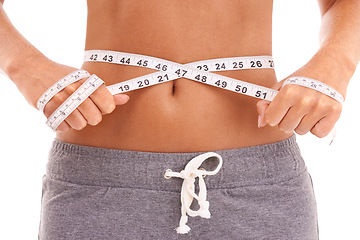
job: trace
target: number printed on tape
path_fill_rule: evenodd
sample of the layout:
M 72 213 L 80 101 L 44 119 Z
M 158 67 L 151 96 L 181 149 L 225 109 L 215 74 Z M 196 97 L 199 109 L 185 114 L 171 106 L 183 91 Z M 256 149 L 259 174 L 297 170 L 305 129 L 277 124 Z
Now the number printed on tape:
M 133 66 L 138 66 L 158 70 L 158 72 L 150 74 L 126 81 L 116 84 L 107 87 L 112 94 L 122 93 L 139 89 L 145 87 L 151 86 L 180 78 L 187 78 L 195 81 L 257 98 L 271 101 L 275 96 L 278 91 L 250 83 L 212 73 L 218 71 L 238 70 L 243 69 L 255 69 L 274 68 L 273 58 L 269 56 L 237 57 L 207 60 L 184 64 L 180 64 L 166 60 L 142 55 L 119 52 L 99 50 L 90 50 L 85 52 L 85 61 L 105 62 L 109 63 Z
M 103 62 L 124 65 L 143 67 L 158 70 L 156 72 L 115 84 L 105 87 L 113 94 L 123 93 L 182 78 L 186 78 L 201 83 L 228 90 L 237 93 L 265 100 L 272 101 L 278 92 L 276 90 L 213 73 L 217 71 L 226 71 L 233 70 L 274 68 L 274 62 L 272 56 L 262 56 L 236 57 L 206 60 L 183 64 L 153 57 L 136 54 L 102 50 L 90 50 L 85 52 L 84 61 Z M 92 75 L 57 109 L 53 113 L 47 120 L 47 125 L 54 130 L 60 125 L 62 121 L 99 87 L 105 82 L 95 75 Z M 334 89 L 325 84 L 313 79 L 301 77 L 294 77 L 286 80 L 283 85 L 291 84 L 295 84 L 307 87 L 323 93 L 342 103 L 344 99 L 342 95 Z M 90 74 L 83 70 L 79 70 L 61 79 L 45 92 L 38 102 L 38 108 L 42 110 L 49 99 L 54 95 L 73 81 L 89 76 Z

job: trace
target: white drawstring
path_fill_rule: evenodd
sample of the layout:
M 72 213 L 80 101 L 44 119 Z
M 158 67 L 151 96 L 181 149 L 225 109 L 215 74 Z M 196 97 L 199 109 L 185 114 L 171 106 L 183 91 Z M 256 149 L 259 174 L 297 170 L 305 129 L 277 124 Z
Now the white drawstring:
M 213 152 L 209 152 L 200 155 L 190 160 L 183 170 L 180 173 L 171 171 L 170 169 L 166 170 L 164 176 L 165 178 L 178 177 L 184 179 L 181 191 L 181 213 L 182 215 L 180 221 L 179 227 L 176 228 L 177 233 L 184 234 L 189 232 L 190 228 L 186 224 L 188 220 L 188 215 L 193 217 L 196 216 L 200 216 L 204 218 L 210 218 L 209 203 L 206 199 L 206 194 L 207 192 L 205 183 L 203 177 L 207 175 L 215 175 L 219 171 L 221 167 L 223 162 L 222 157 L 218 154 Z M 216 157 L 219 161 L 218 165 L 216 169 L 212 171 L 207 171 L 199 168 L 203 162 L 212 157 Z M 190 209 L 192 202 L 194 197 L 197 200 L 200 207 L 197 211 Z M 195 179 L 197 176 L 199 179 L 199 195 L 195 195 Z

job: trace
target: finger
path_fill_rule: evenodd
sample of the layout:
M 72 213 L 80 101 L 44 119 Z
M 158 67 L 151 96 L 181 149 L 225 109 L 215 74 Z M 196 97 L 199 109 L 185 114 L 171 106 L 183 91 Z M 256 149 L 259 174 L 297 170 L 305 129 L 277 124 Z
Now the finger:
M 304 135 L 310 131 L 319 121 L 321 119 L 325 117 L 325 115 L 314 112 L 312 114 L 308 114 L 304 116 L 298 125 L 295 129 L 295 132 L 299 134 L 300 135 Z
M 327 108 L 325 117 L 320 120 L 311 130 L 312 133 L 317 136 L 321 138 L 327 136 L 331 131 L 334 127 L 336 122 L 340 117 L 342 109 L 342 105 L 340 103 L 336 102 L 332 102 L 332 104 Z
M 257 110 L 259 115 L 258 118 L 258 127 L 260 128 L 266 126 L 267 124 L 264 117 L 265 113 L 271 102 L 269 101 L 263 100 L 261 100 L 257 102 Z M 282 86 L 282 82 L 278 82 L 271 87 L 271 88 L 275 90 L 279 90 Z
M 311 133 L 320 138 L 326 137 L 331 131 L 334 127 L 335 124 L 337 120 L 335 117 L 324 117 L 311 129 Z
M 84 128 L 88 124 L 95 125 L 99 123 L 102 119 L 102 115 L 100 111 L 97 107 L 92 101 L 92 100 L 88 98 L 84 101 L 61 123 L 57 129 L 57 131 L 66 131 L 72 128 L 76 130 L 80 130 Z M 77 82 L 71 84 L 54 96 L 48 103 L 45 107 L 44 112 L 47 117 L 48 117 L 77 90 L 86 80 L 86 77 Z
M 271 126 L 275 126 L 279 124 L 289 110 L 292 106 L 294 97 L 293 90 L 289 89 L 286 85 L 275 97 L 267 109 L 264 116 L 264 119 L 267 124 Z
M 77 130 L 79 130 L 86 126 L 86 121 L 82 115 L 75 109 L 65 120 L 58 126 L 57 130 L 60 131 L 66 131 L 70 129 L 68 128 L 73 128 Z M 65 92 L 60 92 L 53 97 L 52 100 L 47 103 L 44 109 L 44 114 L 48 119 L 54 111 L 69 97 L 68 94 L 64 93 Z
M 304 117 L 308 111 L 308 109 L 307 109 L 302 106 L 294 106 L 290 108 L 284 117 L 279 124 L 279 129 L 286 133 L 292 133 L 297 126 L 299 125 L 301 121 Z
M 128 102 L 130 98 L 128 95 L 122 94 L 116 94 L 115 96 L 114 94 L 115 104 L 118 105 L 122 105 Z
M 65 120 L 68 125 L 72 128 L 76 130 L 81 130 L 86 127 L 87 123 L 87 121 L 84 117 L 79 111 L 78 109 L 75 109 Z
M 104 85 L 101 85 L 97 90 L 92 93 L 89 97 L 92 101 L 97 107 L 101 113 L 103 115 L 111 113 L 115 108 L 116 106 L 114 97 L 110 92 Z
M 87 123 L 94 126 L 100 123 L 102 119 L 102 114 L 99 109 L 94 103 L 91 99 L 88 98 L 80 104 L 77 109 L 82 115 L 85 119 Z
M 261 100 L 257 102 L 257 111 L 259 115 L 258 118 L 258 126 L 259 128 L 263 127 L 267 125 L 264 119 L 264 117 L 266 110 L 270 104 L 270 102 L 265 100 Z
M 319 137 L 326 136 L 330 132 L 332 127 L 333 127 L 340 116 L 342 108 L 342 105 L 334 100 L 328 99 L 328 96 L 321 96 L 317 102 L 317 104 L 313 106 L 311 110 L 311 114 L 306 115 L 303 119 L 299 125 L 295 130 L 298 134 L 303 135 L 310 131 L 314 131 L 315 135 Z M 315 125 L 320 124 L 320 127 Z M 334 122 L 327 122 L 332 121 Z
M 56 131 L 63 132 L 69 131 L 71 128 L 64 120 L 58 127 L 56 130 Z

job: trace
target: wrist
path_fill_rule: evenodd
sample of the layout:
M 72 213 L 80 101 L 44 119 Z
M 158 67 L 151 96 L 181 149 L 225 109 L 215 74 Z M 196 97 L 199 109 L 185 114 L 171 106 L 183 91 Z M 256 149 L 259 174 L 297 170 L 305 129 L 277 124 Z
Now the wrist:
M 322 46 L 310 61 L 316 63 L 324 72 L 329 78 L 341 79 L 347 85 L 349 81 L 353 75 L 355 71 L 357 66 L 357 62 L 355 61 L 343 51 L 341 49 L 328 46 Z
M 70 66 L 63 65 L 50 60 L 44 57 L 40 59 L 38 58 L 30 63 L 27 67 L 31 67 L 33 69 L 26 71 L 24 71 L 18 75 L 21 76 L 21 81 L 17 81 L 17 86 L 21 93 L 23 94 L 30 105 L 37 109 L 37 102 L 41 95 L 51 86 L 57 81 L 63 77 L 76 70 L 77 69 Z
M 345 97 L 346 95 L 346 90 L 350 80 L 356 68 L 356 64 L 342 52 L 335 49 L 325 48 L 320 48 L 316 54 L 311 58 L 309 62 L 290 76 L 300 76 L 312 78 L 322 82 L 330 86 L 338 91 Z
M 4 69 L 5 74 L 13 81 L 18 88 L 21 88 L 22 85 L 33 77 L 35 73 L 39 73 L 43 67 L 51 61 L 45 57 L 41 52 L 35 51 L 28 52 L 24 51 L 20 56 L 11 58 L 7 65 Z
M 13 82 L 17 87 L 21 93 L 32 107 L 36 108 L 36 102 L 38 97 L 43 93 L 44 89 L 44 80 L 49 78 L 56 67 L 56 63 L 47 58 L 40 52 L 36 50 L 31 52 L 24 52 L 20 57 L 16 57 L 12 58 L 8 65 L 8 67 L 4 69 L 6 74 Z

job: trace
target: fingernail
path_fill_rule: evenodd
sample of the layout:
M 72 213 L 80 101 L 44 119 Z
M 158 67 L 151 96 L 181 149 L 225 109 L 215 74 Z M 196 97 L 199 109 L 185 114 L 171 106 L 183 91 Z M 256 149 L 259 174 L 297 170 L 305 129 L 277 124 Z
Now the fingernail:
M 264 123 L 263 118 L 260 114 L 258 117 L 258 128 L 261 128 L 267 125 L 268 124 Z
M 70 130 L 72 128 L 65 126 L 67 127 L 59 127 L 55 130 L 58 132 L 66 132 Z
M 117 95 L 113 96 L 115 97 L 115 103 L 116 105 L 120 105 L 124 104 L 128 102 L 130 98 L 129 96 L 124 94 L 119 94 L 121 95 Z
M 129 101 L 130 97 L 127 95 L 123 95 L 123 100 L 125 103 Z
M 273 123 L 269 123 L 269 126 L 273 127 L 277 125 Z

